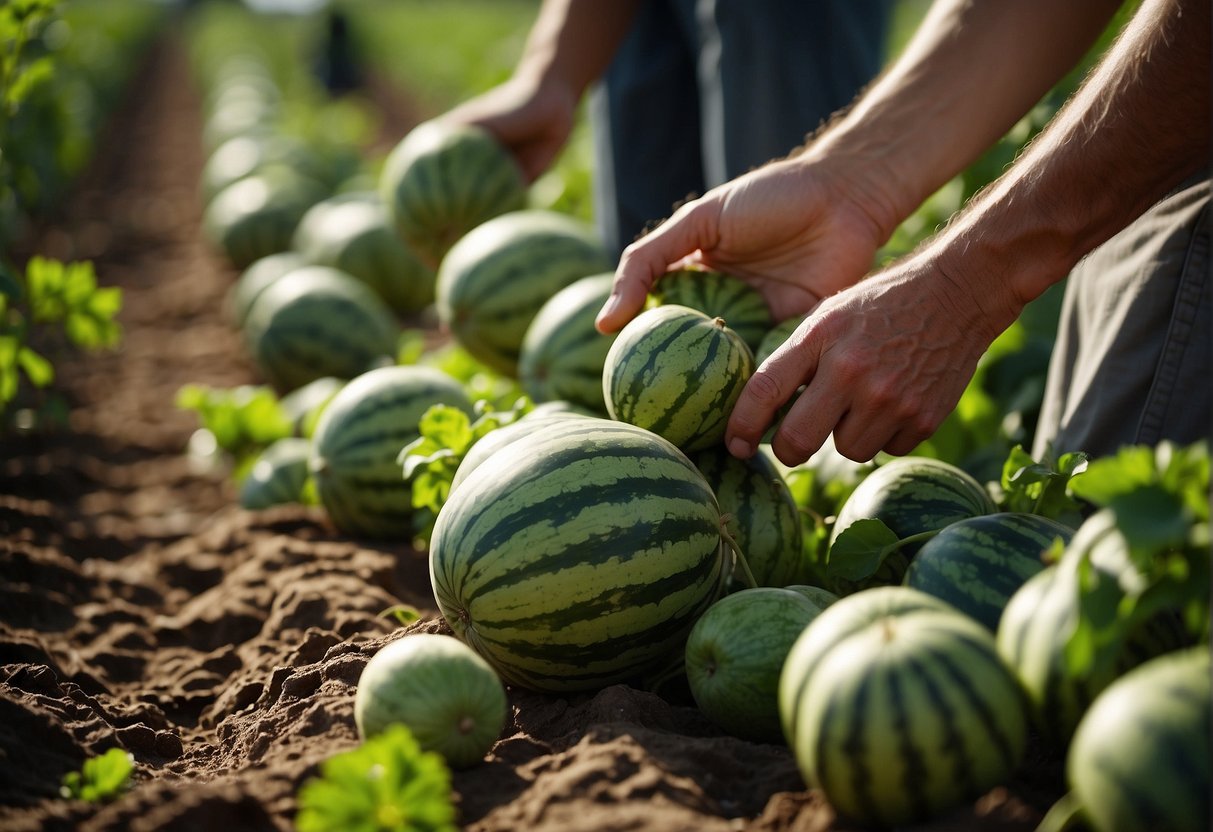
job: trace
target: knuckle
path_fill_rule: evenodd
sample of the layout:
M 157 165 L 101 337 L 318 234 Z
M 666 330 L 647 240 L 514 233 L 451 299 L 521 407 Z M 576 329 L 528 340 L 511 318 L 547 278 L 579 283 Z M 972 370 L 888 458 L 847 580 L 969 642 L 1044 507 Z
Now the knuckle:
M 747 394 L 761 405 L 773 409 L 781 405 L 786 397 L 779 383 L 768 371 L 758 370 L 752 375 L 747 383 Z

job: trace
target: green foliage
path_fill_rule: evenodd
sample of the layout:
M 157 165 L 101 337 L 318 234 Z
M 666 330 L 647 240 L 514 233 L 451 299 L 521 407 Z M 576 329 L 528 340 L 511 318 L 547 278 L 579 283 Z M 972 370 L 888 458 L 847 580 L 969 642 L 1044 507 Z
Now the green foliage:
M 1081 522 L 1081 506 L 1069 492 L 1068 487 L 1073 477 L 1085 471 L 1088 463 L 1088 455 L 1081 452 L 1063 454 L 1057 461 L 1048 460 L 1036 461 L 1019 444 L 1011 449 L 1003 466 L 997 502 L 1001 511 L 1033 513 L 1052 518 L 1073 526 Z
M 517 400 L 525 395 L 517 381 L 502 375 L 480 362 L 457 343 L 451 343 L 442 347 L 417 354 L 416 363 L 436 368 L 451 376 L 464 385 L 472 401 L 484 400 L 495 409 L 502 410 L 510 409 Z M 405 340 L 401 352 L 405 351 L 412 342 Z
M 102 755 L 85 760 L 80 771 L 70 772 L 63 777 L 60 793 L 63 797 L 97 803 L 112 801 L 129 789 L 131 777 L 134 768 L 133 759 L 130 753 L 120 748 L 111 748 Z
M 233 388 L 214 388 L 196 384 L 187 384 L 179 390 L 176 400 L 178 408 L 194 411 L 198 416 L 201 427 L 212 435 L 217 448 L 229 456 L 233 463 L 235 479 L 240 480 L 264 449 L 277 440 L 292 435 L 293 428 L 291 418 L 283 409 L 274 391 L 269 386 L 243 385 Z
M 296 818 L 296 829 L 303 832 L 454 832 L 456 815 L 452 801 L 449 769 L 440 754 L 422 751 L 409 729 L 398 723 L 353 750 L 332 756 L 321 765 L 321 776 L 304 782 L 298 794 L 299 813 Z
M 438 514 L 447 499 L 455 473 L 467 452 L 474 444 L 493 430 L 515 421 L 531 409 L 531 402 L 525 397 L 520 397 L 509 410 L 501 411 L 485 400 L 477 400 L 475 407 L 476 418 L 473 422 L 460 408 L 444 405 L 436 405 L 428 409 L 419 423 L 420 436 L 402 449 L 397 461 L 403 468 L 403 478 L 410 484 L 414 509 L 419 520 L 419 536 L 428 543 Z
M 0 284 L 0 415 L 4 415 L 12 402 L 18 397 L 23 379 L 36 388 L 46 388 L 55 378 L 54 361 L 38 352 L 30 345 L 31 337 L 61 331 L 71 346 L 86 351 L 115 347 L 121 338 L 121 328 L 114 319 L 122 304 L 121 289 L 98 287 L 92 264 L 87 261 L 64 264 L 56 260 L 35 256 L 28 261 L 23 277 L 19 279 L 0 268 Z
M 1123 448 L 1118 454 L 1090 461 L 1085 472 L 1071 481 L 1070 492 L 1111 514 L 1136 574 L 1121 575 L 1120 588 L 1125 594 L 1114 617 L 1108 618 L 1086 595 L 1080 599 L 1082 614 L 1067 646 L 1067 660 L 1076 673 L 1086 668 L 1098 656 L 1099 648 L 1117 633 L 1168 610 L 1180 612 L 1190 635 L 1203 641 L 1208 639 L 1210 623 L 1210 459 L 1208 443 L 1203 441 L 1184 447 L 1165 441 L 1156 447 L 1140 446 Z M 1080 558 L 1072 565 L 1086 575 L 1091 566 Z

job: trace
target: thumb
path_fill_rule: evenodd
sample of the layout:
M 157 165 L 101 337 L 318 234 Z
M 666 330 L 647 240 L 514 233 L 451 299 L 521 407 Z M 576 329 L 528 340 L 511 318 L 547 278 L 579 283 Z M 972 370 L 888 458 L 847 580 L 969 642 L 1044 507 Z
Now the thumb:
M 602 333 L 616 332 L 643 309 L 648 293 L 659 278 L 668 271 L 671 265 L 700 250 L 713 248 L 717 240 L 718 207 L 714 199 L 700 198 L 684 205 L 656 229 L 627 247 L 624 251 L 615 275 L 611 294 L 598 314 L 595 327 Z

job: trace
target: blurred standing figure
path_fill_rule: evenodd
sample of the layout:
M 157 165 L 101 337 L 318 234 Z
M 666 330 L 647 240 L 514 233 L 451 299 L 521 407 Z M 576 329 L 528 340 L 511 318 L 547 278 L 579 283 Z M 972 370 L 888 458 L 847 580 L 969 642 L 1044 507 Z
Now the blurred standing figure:
M 545 0 L 511 79 L 445 114 L 447 119 L 485 126 L 512 150 L 530 181 L 542 174 L 567 142 L 581 98 L 589 91 L 588 109 L 595 147 L 595 216 L 607 246 L 617 254 L 651 222 L 668 216 L 675 204 L 791 151 L 877 75 L 884 61 L 891 0 Z

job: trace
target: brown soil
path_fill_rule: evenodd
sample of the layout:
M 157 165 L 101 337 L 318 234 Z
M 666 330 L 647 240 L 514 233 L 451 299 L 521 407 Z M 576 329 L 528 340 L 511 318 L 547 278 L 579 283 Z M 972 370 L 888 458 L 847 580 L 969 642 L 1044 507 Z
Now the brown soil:
M 94 259 L 103 283 L 123 288 L 125 339 L 116 353 L 62 360 L 58 385 L 73 403 L 69 430 L 0 439 L 0 827 L 9 830 L 291 829 L 297 788 L 327 756 L 356 746 L 352 693 L 367 658 L 402 632 L 380 612 L 403 601 L 426 614 L 412 629 L 443 630 L 431 597 L 424 551 L 349 539 L 332 530 L 319 510 L 295 507 L 252 513 L 241 509 L 223 472 L 199 470 L 183 452 L 197 420 L 173 405 L 177 389 L 189 382 L 225 387 L 259 381 L 220 303 L 236 275 L 199 235 L 200 109 L 179 45 L 155 46 L 61 222 L 40 232 L 30 247 L 51 256 Z M 802 782 L 788 749 L 724 736 L 691 707 L 622 685 L 590 695 L 557 698 L 511 689 L 509 723 L 485 763 L 453 775 L 460 821 L 468 829 L 814 830 L 846 828 Z M 1058 763 L 1049 760 L 933 829 L 1032 829 L 1054 795 Z M 133 753 L 137 785 L 119 800 L 100 807 L 59 797 L 60 778 L 115 745 Z M 402 134 L 411 115 L 393 110 L 384 122 Z

